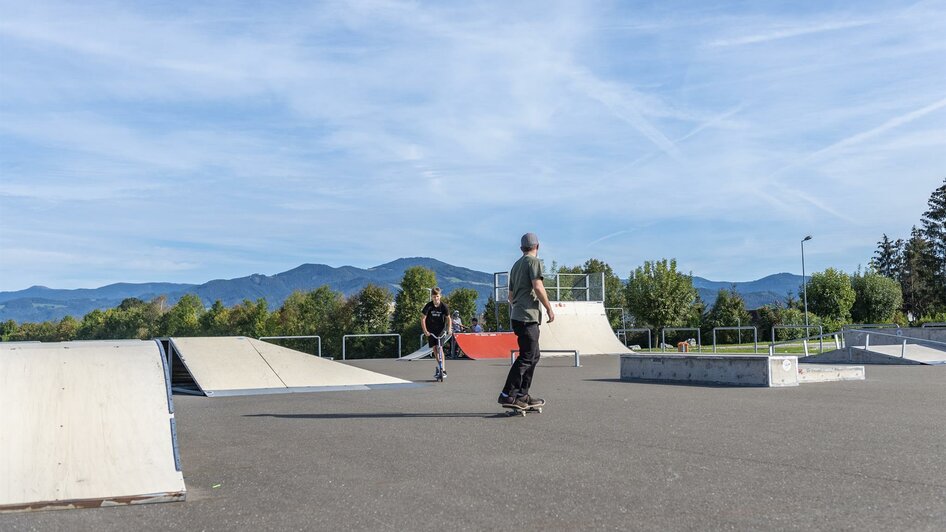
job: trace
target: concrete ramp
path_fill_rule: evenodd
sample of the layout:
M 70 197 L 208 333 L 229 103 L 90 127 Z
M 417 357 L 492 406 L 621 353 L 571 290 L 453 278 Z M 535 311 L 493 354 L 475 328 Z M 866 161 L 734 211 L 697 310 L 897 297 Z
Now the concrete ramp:
M 170 380 L 161 346 L 154 341 L 127 340 L 0 345 L 0 508 L 1 512 L 109 506 L 184 500 L 186 492 L 178 455 Z
M 198 393 L 208 397 L 345 390 L 413 385 L 407 381 L 314 356 L 266 342 L 246 337 L 177 337 L 169 339 L 172 357 L 172 372 L 175 391 Z
M 425 346 L 409 354 L 399 358 L 396 360 L 403 361 L 413 361 L 432 356 L 433 350 L 431 347 Z
M 472 359 L 494 359 L 498 358 L 509 359 L 511 350 L 518 350 L 517 338 L 514 333 L 508 332 L 499 333 L 457 333 L 455 338 L 460 348 L 466 356 Z M 544 338 L 540 336 L 540 347 L 546 348 Z
M 865 380 L 864 366 L 835 367 L 826 365 L 799 364 L 796 356 L 732 355 L 663 354 L 637 355 L 621 355 L 620 370 L 620 379 L 626 381 L 662 382 L 701 385 L 776 387 L 797 386 L 804 383 L 827 382 L 849 380 Z
M 802 361 L 807 362 L 829 364 L 863 364 L 906 365 L 946 365 L 946 351 L 920 345 L 908 344 L 905 349 L 899 345 L 872 345 L 866 349 L 862 346 L 851 346 L 821 354 L 804 357 Z
M 556 317 L 552 323 L 541 323 L 539 343 L 542 351 L 549 350 L 561 351 L 578 350 L 582 356 L 598 354 L 629 354 L 633 352 L 619 340 L 611 328 L 602 302 L 570 302 L 554 301 L 552 305 Z M 572 356 L 568 353 L 543 353 L 543 356 Z

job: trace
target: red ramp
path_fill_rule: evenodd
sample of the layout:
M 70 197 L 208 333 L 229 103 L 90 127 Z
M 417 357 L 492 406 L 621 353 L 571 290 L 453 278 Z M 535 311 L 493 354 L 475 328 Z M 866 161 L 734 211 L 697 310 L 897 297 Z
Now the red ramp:
M 518 344 L 515 334 L 511 332 L 502 332 L 500 333 L 457 333 L 454 337 L 460 348 L 466 356 L 472 359 L 509 358 L 511 350 L 518 350 Z

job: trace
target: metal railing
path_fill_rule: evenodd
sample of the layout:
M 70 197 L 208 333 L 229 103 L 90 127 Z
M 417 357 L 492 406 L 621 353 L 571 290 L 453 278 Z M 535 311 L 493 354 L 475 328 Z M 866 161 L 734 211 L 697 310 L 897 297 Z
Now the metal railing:
M 622 329 L 617 329 L 616 333 L 624 335 L 624 343 L 627 347 L 627 332 L 646 332 L 648 341 L 648 350 L 653 350 L 652 343 L 651 329 L 647 328 L 626 328 Z
M 401 348 L 401 335 L 397 333 L 377 333 L 373 334 L 350 334 L 342 336 L 342 360 L 346 360 L 346 342 L 348 338 L 363 337 L 397 337 L 398 354 L 397 358 L 399 359 L 402 357 Z
M 808 341 L 818 339 L 821 347 L 819 352 L 823 352 L 823 338 L 829 337 L 833 337 L 837 349 L 841 349 L 843 344 L 842 332 L 831 332 L 807 337 L 800 339 L 794 339 L 777 342 L 773 342 L 769 344 L 769 356 L 775 356 L 775 347 L 782 345 L 793 345 L 800 341 L 802 342 L 804 351 L 804 356 L 809 356 L 810 354 Z
M 322 350 L 321 337 L 317 335 L 295 335 L 293 336 L 263 336 L 258 338 L 258 340 L 287 339 L 310 339 L 314 338 L 318 340 L 317 345 L 317 353 L 320 358 L 322 357 Z
M 946 327 L 946 322 L 928 322 L 930 323 L 925 323 L 921 325 L 921 328 L 941 328 Z
M 697 335 L 697 342 L 698 352 L 702 352 L 702 348 L 701 333 L 699 328 L 683 327 L 666 327 L 661 330 L 661 348 L 662 352 L 665 351 L 666 343 L 666 331 L 696 331 Z
M 898 334 L 885 333 L 860 329 L 846 329 L 841 333 L 856 333 L 863 334 L 865 338 L 864 350 L 870 350 L 870 336 L 876 336 L 894 338 L 899 341 L 895 344 L 877 344 L 880 345 L 898 345 L 901 347 L 900 358 L 905 358 L 906 347 L 909 341 L 919 344 L 930 344 L 942 349 L 946 350 L 946 342 L 925 339 L 907 336 L 902 335 L 902 330 L 898 329 Z M 846 347 L 861 347 L 859 346 L 851 346 L 846 343 Z
M 540 354 L 544 352 L 547 353 L 574 353 L 574 367 L 580 367 L 580 355 L 578 350 L 548 350 L 540 349 Z M 516 357 L 515 354 L 519 352 L 519 349 L 510 350 L 510 360 L 511 366 L 515 361 Z
M 752 330 L 754 338 L 754 353 L 758 353 L 758 332 L 756 327 L 752 326 L 729 326 L 727 327 L 715 327 L 712 329 L 713 341 L 713 353 L 717 353 L 717 349 L 716 332 L 719 330 L 734 330 L 738 331 L 745 330 Z
M 771 330 L 771 341 L 774 342 L 776 341 L 776 329 L 804 329 L 807 336 L 808 330 L 818 328 L 818 334 L 820 335 L 824 334 L 823 326 L 819 325 L 774 325 Z M 820 351 L 823 352 L 823 337 L 820 346 Z

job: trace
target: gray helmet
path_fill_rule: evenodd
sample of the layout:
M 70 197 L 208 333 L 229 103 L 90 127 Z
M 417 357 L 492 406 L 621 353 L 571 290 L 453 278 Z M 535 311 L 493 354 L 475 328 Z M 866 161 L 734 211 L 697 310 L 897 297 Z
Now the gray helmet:
M 459 315 L 459 311 L 455 310 L 452 313 L 452 317 L 455 318 L 459 318 L 460 314 Z

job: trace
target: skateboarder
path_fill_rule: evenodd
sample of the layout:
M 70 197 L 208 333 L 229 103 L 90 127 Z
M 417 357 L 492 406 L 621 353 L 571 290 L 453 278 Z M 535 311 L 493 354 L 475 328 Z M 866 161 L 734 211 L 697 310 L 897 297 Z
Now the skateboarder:
M 539 328 L 542 318 L 541 305 L 547 311 L 547 321 L 551 324 L 555 316 L 544 287 L 542 265 L 537 256 L 539 245 L 537 234 L 527 233 L 521 237 L 521 245 L 522 257 L 510 268 L 508 284 L 508 300 L 511 305 L 510 314 L 513 330 L 517 337 L 519 355 L 511 367 L 498 401 L 502 406 L 521 410 L 541 407 L 545 401 L 529 395 L 535 369 L 540 357 L 539 340 Z
M 440 287 L 433 287 L 431 294 L 431 300 L 422 308 L 421 326 L 424 334 L 427 338 L 429 347 L 433 348 L 433 355 L 437 365 L 434 378 L 440 380 L 446 377 L 442 345 L 442 341 L 438 339 L 451 325 L 450 312 L 446 304 L 441 301 L 442 296 Z

